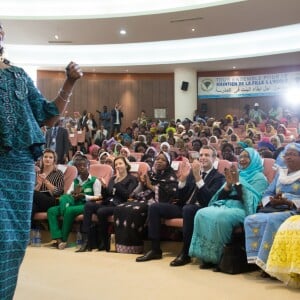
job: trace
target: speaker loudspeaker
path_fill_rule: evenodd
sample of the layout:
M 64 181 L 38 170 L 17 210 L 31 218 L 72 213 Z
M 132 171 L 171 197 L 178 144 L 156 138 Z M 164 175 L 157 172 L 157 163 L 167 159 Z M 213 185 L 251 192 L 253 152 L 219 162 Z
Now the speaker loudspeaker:
M 182 80 L 181 90 L 185 91 L 189 90 L 188 89 L 189 82 L 183 81 Z

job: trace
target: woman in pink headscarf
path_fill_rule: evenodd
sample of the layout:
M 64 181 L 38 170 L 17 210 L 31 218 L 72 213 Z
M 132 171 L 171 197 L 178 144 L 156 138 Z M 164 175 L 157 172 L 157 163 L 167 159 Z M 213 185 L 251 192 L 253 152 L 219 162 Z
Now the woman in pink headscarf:
M 98 160 L 98 154 L 100 147 L 98 145 L 94 144 L 90 146 L 89 149 L 89 153 L 91 156 L 92 160 Z

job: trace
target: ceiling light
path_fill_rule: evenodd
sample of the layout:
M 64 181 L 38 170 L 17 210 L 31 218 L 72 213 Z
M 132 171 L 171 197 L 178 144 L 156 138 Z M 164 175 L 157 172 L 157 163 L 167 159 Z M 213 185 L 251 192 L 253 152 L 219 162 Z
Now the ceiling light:
M 195 30 L 195 28 L 192 28 L 192 32 L 196 31 Z
M 233 66 L 232 69 L 236 69 L 236 66 Z
M 126 30 L 122 29 L 121 31 L 120 29 L 120 34 L 122 35 L 126 35 L 127 31 L 126 33 Z
M 59 36 L 57 34 L 55 35 L 54 36 L 54 37 L 57 41 L 59 38 Z

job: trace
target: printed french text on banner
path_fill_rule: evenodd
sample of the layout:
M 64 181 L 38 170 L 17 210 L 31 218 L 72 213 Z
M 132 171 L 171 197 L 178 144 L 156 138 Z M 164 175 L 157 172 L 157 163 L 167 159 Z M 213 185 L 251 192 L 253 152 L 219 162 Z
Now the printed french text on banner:
M 266 74 L 246 76 L 208 77 L 198 77 L 198 98 L 202 99 L 215 98 L 232 98 L 251 97 L 272 96 L 279 95 L 294 87 L 300 87 L 300 72 L 290 72 L 288 73 Z

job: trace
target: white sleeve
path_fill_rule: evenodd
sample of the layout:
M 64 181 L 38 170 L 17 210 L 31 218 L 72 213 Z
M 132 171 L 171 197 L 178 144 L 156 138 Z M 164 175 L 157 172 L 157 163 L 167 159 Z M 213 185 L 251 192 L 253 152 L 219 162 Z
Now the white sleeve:
M 93 185 L 93 189 L 94 195 L 85 195 L 86 202 L 87 201 L 94 200 L 95 198 L 95 196 L 101 196 L 101 182 L 97 179 L 96 179 Z

